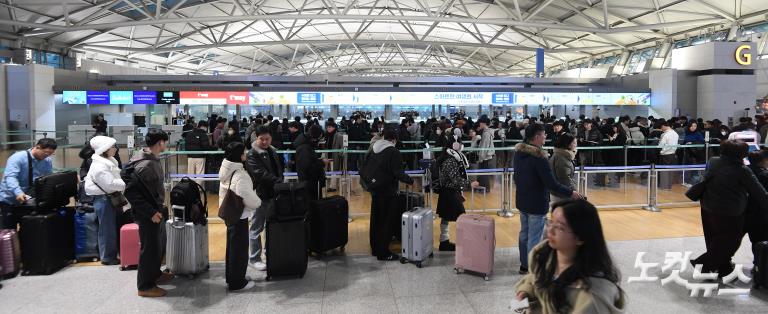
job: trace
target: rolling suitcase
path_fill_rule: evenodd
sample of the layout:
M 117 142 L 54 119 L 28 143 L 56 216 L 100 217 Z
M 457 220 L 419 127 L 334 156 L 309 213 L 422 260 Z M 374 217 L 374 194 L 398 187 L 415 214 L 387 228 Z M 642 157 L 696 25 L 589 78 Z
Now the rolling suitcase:
M 177 275 L 188 275 L 191 279 L 196 275 L 209 269 L 208 232 L 207 225 L 186 222 L 185 217 L 174 217 L 166 221 L 165 229 L 167 237 L 166 264 L 169 271 Z M 183 211 L 183 208 L 175 208 L 173 209 Z
M 481 274 L 487 282 L 492 272 L 494 263 L 495 237 L 495 222 L 493 218 L 483 215 L 465 214 L 458 217 L 456 230 L 457 236 L 455 260 L 455 270 L 457 274 L 464 271 L 469 271 Z
M 15 230 L 6 229 L 8 230 L 0 229 L 0 278 L 12 277 L 18 274 L 20 270 L 21 255 L 19 238 Z
M 768 241 L 763 241 L 754 244 L 753 247 L 755 265 L 752 276 L 753 278 L 753 285 L 756 289 L 768 287 Z
M 120 270 L 125 270 L 137 267 L 139 261 L 140 247 L 139 228 L 136 223 L 131 223 L 122 226 L 120 229 Z
M 411 210 L 404 212 L 401 219 L 402 248 L 401 263 L 411 262 L 415 263 L 418 268 L 422 267 L 424 261 L 433 256 L 434 247 L 433 238 L 433 226 L 434 214 L 430 208 L 422 207 L 416 207 Z M 411 208 L 409 200 L 406 207 Z M 423 195 L 420 200 L 423 202 Z M 411 196 L 406 199 L 410 200 Z
M 74 260 L 74 208 L 66 207 L 48 214 L 26 216 L 22 217 L 19 235 L 22 253 L 22 275 L 49 275 L 66 266 Z
M 91 261 L 99 261 L 98 238 L 98 225 L 96 213 L 77 209 L 74 216 L 75 230 L 75 257 L 78 262 Z
M 349 211 L 348 202 L 343 196 L 332 196 L 312 202 L 308 215 L 309 235 L 309 250 L 319 256 L 323 253 L 330 250 L 338 248 L 343 252 L 348 241 L 348 220 Z
M 424 207 L 425 204 L 424 199 L 424 195 L 418 193 L 405 191 L 398 191 L 396 195 L 396 207 L 399 211 L 398 216 L 402 216 L 403 213 L 410 211 L 417 207 Z M 391 231 L 393 235 L 398 241 L 402 241 L 401 222 L 400 220 L 394 219 L 392 223 Z
M 267 273 L 266 280 L 270 280 L 276 277 L 291 276 L 302 278 L 306 272 L 308 259 L 307 253 L 306 236 L 306 224 L 304 219 L 280 220 L 268 220 L 266 224 L 266 245 Z

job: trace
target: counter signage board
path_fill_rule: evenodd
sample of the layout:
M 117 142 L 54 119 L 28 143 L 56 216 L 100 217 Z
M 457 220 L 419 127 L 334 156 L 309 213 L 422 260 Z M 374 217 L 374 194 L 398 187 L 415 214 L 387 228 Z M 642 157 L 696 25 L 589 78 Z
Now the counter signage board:
M 156 94 L 156 104 L 180 104 L 180 100 L 179 93 L 178 91 L 157 91 Z
M 213 91 L 182 91 L 180 94 L 181 104 L 214 104 L 243 105 L 248 104 L 249 98 L 248 92 L 235 92 Z
M 87 103 L 90 104 L 110 104 L 110 92 L 108 91 L 87 91 Z
M 153 91 L 133 91 L 133 104 L 157 104 L 157 92 Z
M 62 99 L 62 103 L 65 104 L 86 104 L 87 96 L 86 91 L 63 91 Z
M 109 103 L 112 104 L 133 104 L 133 92 L 129 91 L 110 91 L 109 94 Z
M 314 92 L 312 93 L 306 93 L 300 92 L 298 93 L 297 94 L 297 103 L 300 104 L 321 104 L 322 102 L 322 97 L 321 93 Z
M 514 104 L 514 94 L 512 93 L 492 93 L 492 103 L 495 104 Z

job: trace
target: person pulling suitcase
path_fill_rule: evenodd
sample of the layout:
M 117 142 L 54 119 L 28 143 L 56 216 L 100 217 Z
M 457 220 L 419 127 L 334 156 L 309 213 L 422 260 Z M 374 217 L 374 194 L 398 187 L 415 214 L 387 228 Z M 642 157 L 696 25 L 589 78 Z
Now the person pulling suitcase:
M 361 182 L 371 194 L 370 242 L 372 253 L 379 261 L 395 261 L 399 259 L 398 255 L 390 251 L 388 246 L 391 238 L 391 231 L 392 221 L 398 218 L 395 204 L 398 187 L 398 181 L 411 185 L 415 181 L 404 172 L 402 155 L 395 146 L 397 142 L 397 132 L 392 129 L 384 129 L 383 138 L 373 143 L 372 150 L 368 153 L 361 172 Z

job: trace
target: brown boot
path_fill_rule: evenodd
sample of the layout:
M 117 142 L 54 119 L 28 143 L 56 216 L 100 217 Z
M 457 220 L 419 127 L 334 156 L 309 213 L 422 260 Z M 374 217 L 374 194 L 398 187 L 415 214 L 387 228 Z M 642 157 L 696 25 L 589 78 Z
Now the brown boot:
M 143 297 L 147 297 L 151 298 L 162 297 L 166 295 L 166 290 L 163 289 L 158 287 L 154 287 L 150 289 L 142 291 L 138 291 L 138 296 Z
M 168 282 L 174 278 L 174 275 L 171 273 L 164 273 L 166 272 L 162 273 L 160 277 L 156 280 L 156 284 L 161 285 L 168 283 Z

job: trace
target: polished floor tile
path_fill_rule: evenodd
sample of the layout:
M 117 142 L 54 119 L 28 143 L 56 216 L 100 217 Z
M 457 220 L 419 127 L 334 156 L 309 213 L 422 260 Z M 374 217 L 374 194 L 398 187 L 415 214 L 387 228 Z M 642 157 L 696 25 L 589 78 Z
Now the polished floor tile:
M 454 254 L 437 252 L 432 260 L 421 269 L 412 264 L 403 265 L 398 262 L 380 262 L 369 256 L 327 256 L 320 260 L 311 257 L 305 278 L 265 281 L 265 272 L 248 269 L 248 275 L 255 279 L 256 286 L 248 291 L 230 292 L 226 289 L 223 263 L 213 263 L 210 270 L 193 278 L 179 277 L 162 287 L 169 290 L 168 296 L 156 299 L 139 298 L 136 294 L 136 271 L 120 271 L 115 267 L 90 266 L 66 268 L 50 276 L 17 277 L 1 282 L 4 286 L 0 291 L 0 314 L 11 313 L 284 313 L 296 314 L 309 313 L 509 313 L 509 302 L 514 296 L 514 285 L 522 276 L 518 275 L 519 255 L 517 248 L 503 248 L 496 251 L 494 271 L 489 282 L 474 274 L 454 274 Z M 609 242 L 609 250 L 621 274 L 621 287 L 627 295 L 627 313 L 764 313 L 768 302 L 768 290 L 753 290 L 748 294 L 735 296 L 691 297 L 687 287 L 671 284 L 662 286 L 660 282 L 628 283 L 628 278 L 640 275 L 640 270 L 634 267 L 637 252 L 647 252 L 642 261 L 663 264 L 668 252 L 691 252 L 692 258 L 704 251 L 703 237 Z M 748 276 L 752 258 L 746 238 L 734 259 L 735 263 L 747 265 L 745 272 Z M 662 278 L 670 275 L 655 268 L 648 273 Z M 692 281 L 692 271 L 689 266 L 680 276 Z M 750 284 L 734 284 L 748 289 Z

